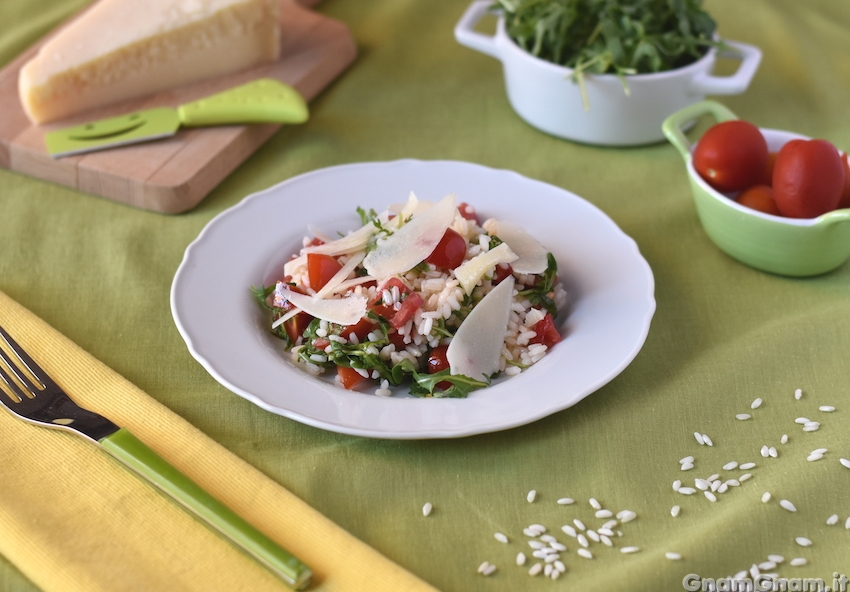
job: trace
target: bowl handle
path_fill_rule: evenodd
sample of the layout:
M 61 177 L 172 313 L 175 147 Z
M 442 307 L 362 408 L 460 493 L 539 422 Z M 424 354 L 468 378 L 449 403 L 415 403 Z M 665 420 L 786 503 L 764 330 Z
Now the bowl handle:
M 700 73 L 692 79 L 690 87 L 692 92 L 700 96 L 709 95 L 731 95 L 743 93 L 748 87 L 757 70 L 763 53 L 756 46 L 733 41 L 723 41 L 724 45 L 729 49 L 719 50 L 717 56 L 742 60 L 734 74 L 730 76 L 715 76 L 709 73 Z
M 663 134 L 678 150 L 686 162 L 691 159 L 691 145 L 682 128 L 704 114 L 710 114 L 719 122 L 738 119 L 734 113 L 723 105 L 714 101 L 703 101 L 688 106 L 674 113 L 665 119 L 662 125 Z
M 474 31 L 474 27 L 489 10 L 489 8 L 492 4 L 492 0 L 476 0 L 468 7 L 455 27 L 454 32 L 455 38 L 460 44 L 500 60 L 500 58 L 495 42 L 495 37 L 482 34 Z

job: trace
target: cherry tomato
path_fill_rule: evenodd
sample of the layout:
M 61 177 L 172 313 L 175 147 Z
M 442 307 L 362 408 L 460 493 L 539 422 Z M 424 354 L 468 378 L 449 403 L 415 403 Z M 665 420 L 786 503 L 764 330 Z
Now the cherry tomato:
M 492 285 L 497 285 L 513 273 L 512 267 L 508 264 L 498 264 L 495 269 L 492 281 Z
M 447 349 L 447 345 L 439 345 L 431 350 L 427 363 L 428 374 L 434 374 L 449 368 L 450 366 L 446 355 Z M 445 390 L 451 387 L 451 382 L 447 381 L 442 381 L 437 383 L 436 387 Z
M 440 241 L 433 251 L 425 260 L 425 261 L 443 269 L 455 269 L 462 264 L 466 254 L 466 241 L 461 235 L 452 229 L 448 228 Z
M 344 388 L 351 390 L 366 379 L 352 368 L 337 366 L 337 371 L 338 377 Z
M 343 267 L 334 257 L 325 254 L 307 253 L 307 260 L 308 276 L 311 289 L 318 291 L 327 284 L 327 282 Z
M 742 205 L 761 212 L 778 216 L 782 215 L 779 210 L 775 201 L 773 189 L 765 185 L 758 185 L 741 192 L 737 199 L 738 203 Z
M 390 325 L 397 330 L 410 320 L 417 310 L 421 307 L 424 302 L 420 295 L 412 291 L 404 297 L 400 307 L 390 321 Z
M 303 312 L 299 312 L 293 317 L 283 323 L 284 328 L 292 344 L 295 344 L 297 340 L 304 332 L 313 319 L 311 315 Z
M 465 202 L 461 202 L 458 206 L 458 209 L 461 216 L 466 219 L 474 222 L 478 225 L 478 218 L 476 213 L 474 207 Z
M 554 320 L 551 313 L 547 313 L 544 317 L 533 326 L 533 330 L 536 332 L 536 336 L 530 340 L 530 343 L 541 343 L 549 348 L 561 340 L 561 337 L 554 325 Z
M 778 152 L 769 152 L 768 157 L 768 164 L 767 164 L 765 176 L 762 182 L 765 185 L 771 186 L 772 184 L 773 173 Z
M 836 208 L 841 198 L 844 186 L 844 165 L 836 148 L 830 143 L 824 140 L 792 140 L 785 144 L 778 153 L 773 178 L 773 187 L 776 203 L 782 215 L 795 218 L 813 218 Z
M 843 153 L 841 154 L 844 166 L 844 186 L 841 198 L 838 207 L 841 208 L 850 208 L 850 155 Z
M 730 120 L 715 125 L 702 136 L 694 150 L 693 163 L 696 170 L 712 187 L 721 192 L 728 193 L 742 190 L 761 182 L 768 163 L 768 150 L 766 142 L 758 128 L 752 124 L 741 120 Z
M 368 335 L 376 325 L 369 319 L 365 317 L 356 323 L 356 324 L 343 327 L 340 333 L 341 337 L 350 340 L 350 336 L 352 333 L 356 336 L 358 340 L 362 342 Z

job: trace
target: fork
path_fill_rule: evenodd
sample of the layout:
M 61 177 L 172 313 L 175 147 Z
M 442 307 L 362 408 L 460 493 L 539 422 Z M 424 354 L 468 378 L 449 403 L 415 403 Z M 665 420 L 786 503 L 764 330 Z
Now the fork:
M 217 500 L 163 459 L 126 429 L 118 426 L 105 417 L 77 405 L 55 381 L 0 326 L 0 400 L 12 413 L 29 422 L 48 427 L 69 430 L 98 445 L 116 459 L 170 496 L 295 590 L 304 590 L 310 583 L 313 573 L 305 564 L 271 540 Z

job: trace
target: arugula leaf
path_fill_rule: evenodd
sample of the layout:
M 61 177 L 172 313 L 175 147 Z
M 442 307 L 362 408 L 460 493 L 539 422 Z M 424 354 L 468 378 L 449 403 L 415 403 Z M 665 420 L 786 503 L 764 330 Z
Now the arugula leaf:
M 557 263 L 552 253 L 547 253 L 547 268 L 540 277 L 535 285 L 518 293 L 518 295 L 527 298 L 533 305 L 542 307 L 554 317 L 557 315 L 557 308 L 550 295 L 553 291 L 557 276 Z
M 392 371 L 399 384 L 405 376 L 410 375 L 412 379 L 409 393 L 417 397 L 450 398 L 466 398 L 471 391 L 489 386 L 490 382 L 478 380 L 462 375 L 452 375 L 449 368 L 433 374 L 419 373 L 410 360 L 404 360 L 394 367 Z M 444 390 L 438 390 L 437 385 L 447 381 L 451 386 Z
M 259 303 L 263 308 L 272 310 L 275 308 L 267 303 L 267 299 L 275 290 L 276 286 L 263 286 L 257 287 L 251 286 L 251 291 L 254 296 Z

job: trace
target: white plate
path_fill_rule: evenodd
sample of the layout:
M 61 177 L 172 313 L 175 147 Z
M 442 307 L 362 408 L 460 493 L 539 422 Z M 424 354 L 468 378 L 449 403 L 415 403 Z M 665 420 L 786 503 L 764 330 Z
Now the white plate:
M 267 410 L 322 429 L 360 436 L 401 439 L 461 437 L 524 425 L 571 406 L 612 380 L 633 360 L 644 343 L 655 308 L 653 275 L 636 244 L 596 207 L 568 191 L 506 171 L 463 162 L 402 160 L 337 166 L 304 174 L 251 196 L 214 218 L 187 249 L 172 286 L 171 303 L 174 320 L 192 355 L 225 387 Z M 411 190 L 421 199 L 436 201 L 451 192 L 475 207 L 481 217 L 511 218 L 532 233 L 553 253 L 559 265 L 559 275 L 571 298 L 571 307 L 557 319 L 563 338 L 542 361 L 516 377 L 500 380 L 464 399 L 417 399 L 400 394 L 388 398 L 346 390 L 297 370 L 280 350 L 281 342 L 267 331 L 271 320 L 256 302 L 249 288 L 274 279 L 275 267 L 297 251 L 310 223 L 330 234 L 359 227 L 356 206 L 381 211 L 392 203 L 404 202 Z

